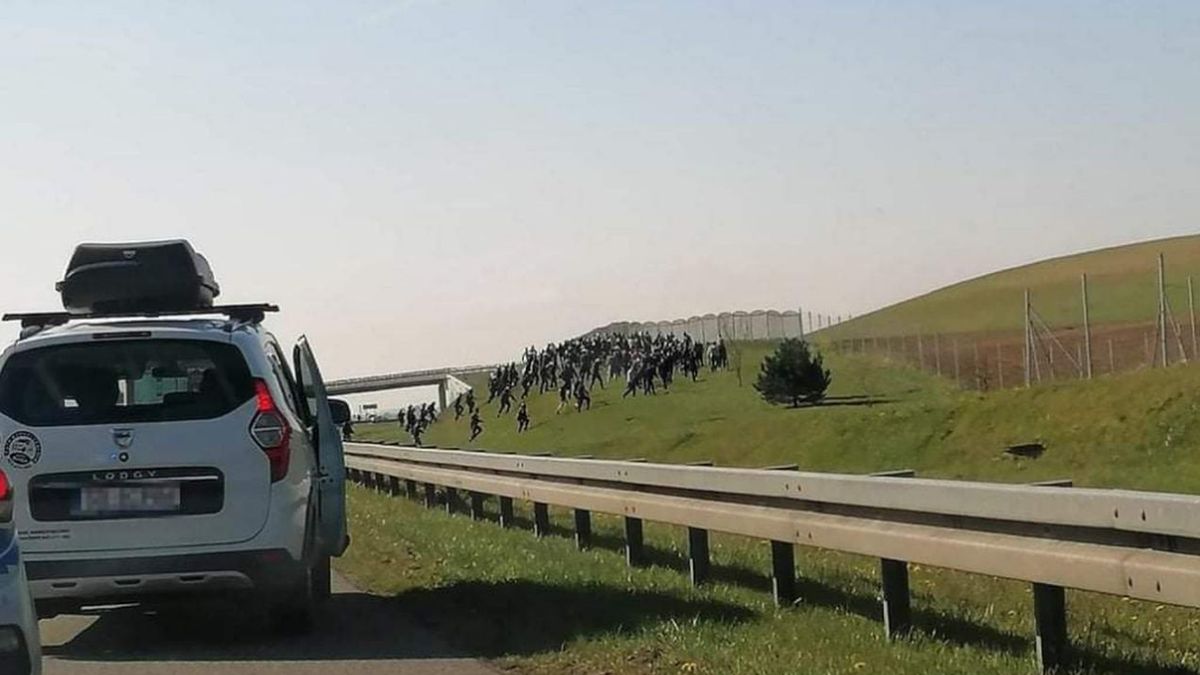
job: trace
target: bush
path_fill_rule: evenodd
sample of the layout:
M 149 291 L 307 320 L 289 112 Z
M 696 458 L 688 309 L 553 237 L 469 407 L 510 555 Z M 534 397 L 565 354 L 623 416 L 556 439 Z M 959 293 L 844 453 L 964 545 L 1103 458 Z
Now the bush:
M 790 338 L 782 341 L 774 353 L 766 357 L 761 366 L 761 371 L 754 386 L 764 400 L 774 404 L 788 404 L 795 408 L 803 404 L 815 405 L 822 401 L 831 382 L 830 370 L 824 369 L 822 355 L 811 351 L 807 342 L 799 339 Z

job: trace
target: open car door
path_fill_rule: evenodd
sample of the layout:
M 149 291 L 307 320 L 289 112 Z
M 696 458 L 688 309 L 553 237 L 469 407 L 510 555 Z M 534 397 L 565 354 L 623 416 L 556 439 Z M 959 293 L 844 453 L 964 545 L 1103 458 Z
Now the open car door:
M 306 406 L 310 414 L 310 431 L 316 452 L 317 474 L 314 478 L 316 486 L 317 505 L 316 551 L 322 555 L 339 557 L 348 545 L 345 499 L 345 469 L 341 429 L 334 417 L 321 374 L 307 338 L 301 336 L 294 349 L 295 368 Z

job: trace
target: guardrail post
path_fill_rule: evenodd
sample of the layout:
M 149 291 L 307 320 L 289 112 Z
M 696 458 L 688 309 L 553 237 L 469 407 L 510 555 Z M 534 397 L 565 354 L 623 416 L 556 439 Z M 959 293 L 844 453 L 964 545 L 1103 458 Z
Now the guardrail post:
M 396 497 L 400 495 L 401 490 L 400 486 L 401 482 L 400 478 L 395 476 L 389 476 L 388 478 L 389 496 Z
M 437 498 L 436 485 L 429 483 L 425 483 L 425 506 L 429 508 L 435 508 L 437 504 Z
M 882 592 L 881 593 L 884 626 L 886 639 L 893 640 L 899 638 L 910 631 L 912 626 L 911 611 L 911 599 L 908 561 L 883 558 L 880 562 Z M 916 476 L 915 470 L 907 469 L 871 473 L 872 477 L 897 478 L 911 478 Z
M 1045 673 L 1053 672 L 1068 665 L 1069 639 L 1068 641 L 1065 595 L 1065 589 L 1060 586 L 1038 583 L 1032 583 L 1035 620 L 1035 650 L 1037 663 L 1040 670 Z M 1074 486 L 1072 479 L 1057 479 L 1036 482 L 1031 485 L 1045 487 L 1069 488 Z
M 708 530 L 688 527 L 688 552 L 690 577 L 693 585 L 701 585 L 708 580 L 710 573 L 710 556 Z
M 796 583 L 794 545 L 790 542 L 771 541 L 773 595 L 777 607 L 784 607 L 792 605 L 796 599 Z
M 583 550 L 590 546 L 592 534 L 592 528 L 590 511 L 582 509 L 574 509 L 575 535 L 575 541 L 578 549 Z
M 469 493 L 470 507 L 470 512 L 472 520 L 482 520 L 484 517 L 484 494 L 472 491 Z
M 771 540 L 773 597 L 777 607 L 785 607 L 794 604 L 796 597 L 796 584 L 794 544 L 790 542 L 777 541 Z M 798 464 L 783 464 L 763 467 L 764 470 L 781 471 L 794 471 L 799 469 Z
M 534 534 L 538 537 L 544 537 L 548 535 L 550 530 L 550 524 L 547 504 L 544 503 L 534 502 L 533 506 L 534 514 Z
M 362 479 L 361 483 L 365 488 L 372 489 L 374 488 L 374 473 L 369 471 L 364 471 L 362 474 Z
M 1033 588 L 1036 640 L 1036 656 L 1038 666 L 1043 673 L 1053 672 L 1067 665 L 1068 642 L 1066 620 L 1065 591 L 1063 587 L 1038 583 L 1034 583 Z
M 911 603 L 908 562 L 883 558 L 881 564 L 883 618 L 886 638 L 893 640 L 906 634 L 911 628 Z
M 634 567 L 643 565 L 645 561 L 643 523 L 641 519 L 626 516 L 624 520 L 624 528 L 626 544 L 625 549 L 627 564 Z
M 418 483 L 415 481 L 410 479 L 405 481 L 406 496 L 410 499 L 416 500 L 419 495 Z
M 445 489 L 445 507 L 447 515 L 453 515 L 458 509 L 460 500 L 458 492 L 455 488 L 447 487 Z
M 514 517 L 513 498 L 502 496 L 499 499 L 499 522 L 501 527 L 508 528 L 513 526 L 514 522 Z

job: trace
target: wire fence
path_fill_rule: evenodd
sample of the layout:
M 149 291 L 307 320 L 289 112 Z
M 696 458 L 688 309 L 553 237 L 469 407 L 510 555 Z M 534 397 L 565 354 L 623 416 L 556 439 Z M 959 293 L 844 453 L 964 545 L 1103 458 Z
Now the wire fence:
M 1100 323 L 1092 325 L 1087 274 L 1081 275 L 1078 314 L 1080 321 L 1054 326 L 1039 313 L 1035 294 L 1024 290 L 1024 330 L 955 333 L 919 332 L 861 337 L 836 337 L 824 341 L 826 348 L 841 354 L 867 354 L 906 364 L 952 380 L 965 389 L 988 390 L 1075 379 L 1200 361 L 1200 352 L 1192 277 L 1186 277 L 1186 286 L 1175 285 L 1174 291 L 1186 291 L 1186 307 L 1173 308 L 1166 278 L 1164 258 L 1158 256 L 1155 317 L 1151 320 Z
M 831 314 L 807 312 L 799 310 L 765 310 L 725 312 L 672 320 L 643 322 L 615 322 L 591 331 L 586 335 L 607 334 L 631 335 L 641 333 L 647 333 L 653 336 L 673 336 L 682 339 L 685 334 L 704 343 L 721 339 L 738 340 L 763 340 L 793 338 L 802 338 L 815 331 L 836 325 L 851 317 Z

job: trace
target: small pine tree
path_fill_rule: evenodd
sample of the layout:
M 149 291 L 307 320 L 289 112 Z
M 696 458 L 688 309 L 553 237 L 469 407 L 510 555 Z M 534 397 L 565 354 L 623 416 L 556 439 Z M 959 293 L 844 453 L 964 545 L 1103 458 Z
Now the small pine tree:
M 831 380 L 831 372 L 824 368 L 822 355 L 810 351 L 807 341 L 790 338 L 782 341 L 774 353 L 766 357 L 761 365 L 761 371 L 754 386 L 764 400 L 774 404 L 786 404 L 798 408 L 802 403 L 814 405 L 823 400 Z

